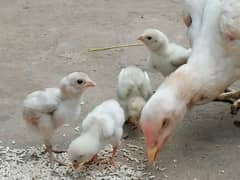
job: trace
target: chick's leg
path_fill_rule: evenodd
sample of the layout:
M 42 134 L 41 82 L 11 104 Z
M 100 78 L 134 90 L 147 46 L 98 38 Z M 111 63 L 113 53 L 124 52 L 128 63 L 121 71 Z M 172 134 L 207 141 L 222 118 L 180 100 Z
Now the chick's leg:
M 139 121 L 137 119 L 133 118 L 129 118 L 129 122 L 131 123 L 135 126 L 134 129 L 137 129 L 135 128 L 140 129 L 141 129 L 140 124 L 139 126 Z
M 116 165 L 115 161 L 115 157 L 118 149 L 119 147 L 119 145 L 117 145 L 113 147 L 112 155 L 110 160 L 111 164 L 111 165 L 115 166 Z
M 47 154 L 48 152 L 49 163 L 50 161 L 50 166 L 53 167 L 54 163 L 55 162 L 56 162 L 60 165 L 68 166 L 69 165 L 65 163 L 60 161 L 54 157 L 53 152 L 52 146 L 50 142 L 47 140 L 45 142 L 46 150 Z
M 66 153 L 68 151 L 66 150 L 60 150 L 52 149 L 52 152 L 57 153 Z
M 58 150 L 54 149 L 51 147 L 51 152 L 53 152 L 57 154 L 61 153 L 65 153 L 68 151 L 66 150 Z M 43 153 L 42 151 L 42 154 L 48 153 L 48 151 L 50 147 L 51 146 L 53 146 L 51 145 L 44 144 L 46 148 Z M 48 148 L 46 147 L 49 146 Z
M 96 162 L 98 158 L 98 155 L 96 153 L 91 159 L 89 162 Z
M 47 141 L 45 144 L 47 154 L 48 152 L 49 163 L 50 161 L 50 166 L 53 167 L 54 163 L 54 158 L 52 150 L 52 145 L 49 143 Z

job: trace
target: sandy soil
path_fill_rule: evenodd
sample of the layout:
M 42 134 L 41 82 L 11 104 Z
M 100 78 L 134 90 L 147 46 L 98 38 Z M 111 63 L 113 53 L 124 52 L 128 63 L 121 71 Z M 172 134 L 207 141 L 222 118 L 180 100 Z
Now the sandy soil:
M 0 7 L 0 110 L 0 138 L 4 146 L 22 147 L 27 146 L 40 145 L 41 141 L 27 129 L 21 115 L 21 104 L 24 97 L 32 91 L 46 87 L 56 86 L 61 78 L 70 72 L 77 71 L 87 72 L 91 78 L 97 82 L 98 86 L 86 93 L 82 117 L 96 105 L 106 99 L 115 97 L 115 91 L 117 75 L 122 67 L 134 64 L 148 71 L 155 88 L 163 81 L 161 76 L 146 67 L 146 50 L 142 47 L 136 47 L 102 52 L 88 53 L 87 49 L 91 47 L 101 47 L 116 44 L 135 43 L 137 37 L 145 28 L 154 27 L 159 29 L 168 35 L 171 40 L 187 46 L 186 30 L 181 19 L 181 0 L 130 0 L 123 0 L 119 1 L 113 0 L 50 0 L 16 0 L 0 0 Z M 240 150 L 240 130 L 233 125 L 233 121 L 239 119 L 239 115 L 233 117 L 229 112 L 229 105 L 218 103 L 211 103 L 207 105 L 197 107 L 189 112 L 166 147 L 160 155 L 157 166 L 167 168 L 163 172 L 153 167 L 146 168 L 145 172 L 151 172 L 157 177 L 154 179 L 187 180 L 238 180 L 240 176 L 239 165 L 240 158 L 238 154 Z M 66 147 L 70 140 L 77 136 L 76 132 L 68 127 L 63 127 L 56 134 L 54 142 L 61 146 Z M 139 146 L 145 146 L 139 132 L 133 131 L 127 140 L 123 141 L 122 146 L 127 143 L 135 144 Z M 80 126 L 79 122 L 69 122 L 72 127 Z M 136 153 L 135 157 L 141 157 L 141 154 Z M 125 162 L 120 157 L 118 161 Z M 128 162 L 133 166 L 135 162 Z M 17 142 L 14 146 L 12 141 Z

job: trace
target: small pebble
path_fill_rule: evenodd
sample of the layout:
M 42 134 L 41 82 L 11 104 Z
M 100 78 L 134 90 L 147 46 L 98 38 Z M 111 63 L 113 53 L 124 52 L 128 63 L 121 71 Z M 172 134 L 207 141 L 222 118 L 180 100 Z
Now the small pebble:
M 178 161 L 175 159 L 172 161 L 175 163 Z
M 70 124 L 64 124 L 63 127 L 70 127 Z
M 220 174 L 224 174 L 226 172 L 222 169 L 218 172 L 220 172 Z
M 84 105 L 85 103 L 86 102 L 82 101 L 81 100 L 80 105 Z
M 77 126 L 73 129 L 78 132 L 80 131 L 80 127 L 78 126 Z
M 154 179 L 156 177 L 152 175 L 153 176 L 149 176 L 149 179 Z
M 163 173 L 164 178 L 168 178 L 168 175 L 164 174 Z
M 159 168 L 158 166 L 158 170 L 162 172 L 166 170 L 168 169 L 164 167 L 163 168 Z
M 14 145 L 17 143 L 13 140 L 11 143 Z

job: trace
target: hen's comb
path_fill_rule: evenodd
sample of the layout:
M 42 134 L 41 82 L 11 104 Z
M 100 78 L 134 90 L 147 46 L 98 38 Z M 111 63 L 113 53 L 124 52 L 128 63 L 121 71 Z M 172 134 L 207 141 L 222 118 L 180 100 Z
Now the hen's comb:
M 149 145 L 153 144 L 152 131 L 151 125 L 149 123 L 145 123 L 144 126 L 144 131 L 145 135 L 146 139 L 145 137 L 147 145 Z

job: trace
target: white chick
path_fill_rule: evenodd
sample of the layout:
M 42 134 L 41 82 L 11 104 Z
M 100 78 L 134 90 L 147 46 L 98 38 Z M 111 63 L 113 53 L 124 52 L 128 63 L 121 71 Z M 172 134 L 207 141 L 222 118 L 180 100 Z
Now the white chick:
M 127 120 L 128 120 L 132 123 L 137 127 L 139 127 L 139 121 L 141 112 L 147 100 L 151 97 L 152 93 L 152 88 L 150 80 L 147 73 L 143 71 L 137 67 L 133 66 L 129 66 L 129 67 L 122 69 L 118 77 L 117 92 L 117 96 L 119 101 L 125 112 L 125 116 Z
M 59 88 L 47 88 L 43 90 L 36 91 L 28 95 L 25 99 L 23 105 L 23 117 L 29 127 L 37 132 L 42 136 L 44 143 L 46 147 L 46 150 L 49 154 L 49 158 L 52 165 L 53 160 L 54 160 L 52 152 L 59 152 L 57 151 L 53 151 L 52 146 L 50 141 L 53 134 L 56 129 L 64 123 L 64 121 L 71 120 L 75 121 L 79 119 L 81 110 L 80 104 L 81 98 L 82 93 L 89 87 L 97 85 L 89 78 L 87 74 L 80 72 L 75 72 L 68 75 L 61 80 Z
M 191 52 L 191 49 L 185 49 L 185 48 L 174 43 L 169 43 L 167 36 L 163 33 L 156 29 L 146 29 L 143 34 L 139 36 L 138 40 L 142 41 L 149 51 L 148 64 L 154 69 L 162 73 L 163 76 L 167 76 L 174 71 L 180 66 L 186 63 Z
M 80 164 L 83 164 L 91 159 L 95 160 L 99 151 L 107 145 L 110 144 L 113 146 L 113 151 L 111 159 L 111 162 L 114 166 L 114 158 L 119 145 L 120 145 L 120 140 L 122 136 L 123 132 L 124 116 L 124 112 L 123 110 L 117 101 L 111 99 L 106 101 L 94 108 L 92 112 L 89 113 L 82 123 L 81 133 L 79 137 L 72 141 L 69 147 L 68 152 L 69 158 L 73 166 L 76 170 Z

